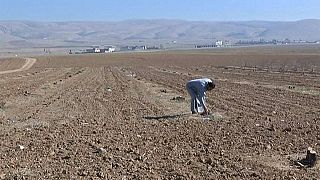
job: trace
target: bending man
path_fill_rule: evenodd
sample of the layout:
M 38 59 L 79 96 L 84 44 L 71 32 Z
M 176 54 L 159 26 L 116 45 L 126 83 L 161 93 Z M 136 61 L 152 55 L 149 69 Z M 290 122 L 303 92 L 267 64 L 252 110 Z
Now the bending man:
M 202 78 L 204 79 L 197 79 L 189 81 L 186 85 L 187 90 L 191 97 L 191 110 L 192 114 L 196 114 L 199 113 L 203 115 L 207 115 L 209 113 L 205 101 L 206 95 L 206 91 L 209 91 L 215 88 L 215 84 L 212 80 L 207 78 Z M 199 107 L 201 107 L 203 108 L 203 112 L 199 112 Z

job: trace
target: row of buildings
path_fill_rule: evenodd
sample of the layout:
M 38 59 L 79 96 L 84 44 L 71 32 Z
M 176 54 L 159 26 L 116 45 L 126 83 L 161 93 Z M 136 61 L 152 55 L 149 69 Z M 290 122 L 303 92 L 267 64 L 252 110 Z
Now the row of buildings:
M 77 51 L 73 52 L 76 54 L 80 54 L 93 53 L 108 53 L 115 52 L 116 48 L 117 47 L 111 46 L 93 46 L 93 47 L 82 50 Z M 70 49 L 69 54 L 73 54 L 74 53 L 71 51 Z
M 280 40 L 275 40 L 277 39 L 269 40 L 262 39 L 256 40 L 240 40 L 236 42 L 232 42 L 227 40 L 217 40 L 215 41 L 211 44 L 203 44 L 195 45 L 194 48 L 206 48 L 227 47 L 233 46 L 250 45 L 258 45 L 279 44 L 286 44 L 307 43 L 313 43 L 320 44 L 320 41 L 311 42 L 300 40 L 291 40 L 287 38 L 288 39 Z M 69 54 L 73 54 L 73 53 L 77 54 L 94 53 L 111 53 L 117 51 L 136 51 L 157 50 L 163 50 L 165 49 L 162 43 L 158 46 L 148 46 L 144 45 L 136 46 L 138 45 L 126 46 L 119 47 L 111 46 L 93 46 L 90 48 L 79 50 L 72 52 L 70 49 Z M 176 41 L 173 42 L 176 43 Z
M 72 52 L 72 50 L 69 50 L 69 54 L 78 54 L 95 53 L 111 53 L 117 51 L 136 51 L 153 50 L 158 50 L 163 49 L 163 47 L 162 45 L 158 46 L 148 46 L 142 45 L 144 46 L 139 46 L 133 45 L 135 46 L 125 46 L 117 48 L 114 46 L 93 46 L 90 48 L 85 49 L 81 50 L 79 50 Z
M 226 40 L 218 40 L 216 41 L 212 44 L 211 44 L 195 45 L 195 48 L 205 48 L 220 47 L 226 47 L 230 46 L 230 42 Z
M 234 45 L 256 45 L 269 45 L 294 44 L 304 43 L 305 44 L 320 44 L 320 41 L 314 41 L 296 40 L 291 40 L 287 38 L 286 39 L 280 40 L 275 39 L 269 40 L 262 39 L 256 40 L 240 40 L 236 42 L 231 43 L 230 41 L 224 40 L 218 40 L 210 44 L 195 45 L 195 48 L 204 48 L 223 47 L 228 47 Z
M 146 45 L 140 46 L 136 46 L 136 45 L 134 46 L 126 46 L 120 47 L 120 51 L 136 51 L 151 50 L 155 50 L 164 49 L 163 46 L 164 45 L 156 46 L 144 46 Z
M 275 44 L 273 45 L 282 44 L 296 44 L 303 43 L 320 44 L 320 41 L 314 41 L 298 40 L 291 40 L 287 38 L 286 39 L 280 40 L 275 39 L 269 40 L 262 39 L 256 40 L 240 40 L 234 44 L 239 45 L 262 45 Z

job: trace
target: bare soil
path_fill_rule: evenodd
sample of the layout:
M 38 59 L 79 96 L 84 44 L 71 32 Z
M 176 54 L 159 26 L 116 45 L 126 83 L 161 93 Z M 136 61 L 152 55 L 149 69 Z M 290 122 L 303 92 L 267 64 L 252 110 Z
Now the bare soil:
M 36 61 L 36 59 L 34 58 L 25 58 L 25 63 L 19 68 L 10 70 L 0 71 L 0 74 L 7 74 L 17 72 L 24 71 L 30 69 Z M 12 64 L 10 60 L 6 61 L 10 63 L 2 63 L 7 65 L 7 67 L 11 67 L 11 68 L 15 67 L 20 64 L 21 61 L 16 60 L 12 60 Z M 6 67 L 5 65 L 4 67 Z
M 22 67 L 25 62 L 25 60 L 21 58 L 2 58 L 4 59 L 0 59 L 0 72 L 11 70 L 17 69 L 21 67 Z
M 320 175 L 319 164 L 312 168 L 300 168 L 293 163 L 304 157 L 309 146 L 319 153 L 320 127 L 320 55 L 317 51 L 293 52 L 289 49 L 273 51 L 269 49 L 249 50 L 244 49 L 235 51 L 188 51 L 80 56 L 57 56 L 37 57 L 37 62 L 28 70 L 0 75 L 0 179 L 318 179 Z M 218 114 L 220 118 L 205 118 L 199 115 L 192 115 L 189 111 L 189 97 L 185 88 L 186 81 L 200 77 L 213 78 L 217 84 L 216 89 L 208 93 L 208 105 L 214 115 Z M 1 66 L 0 71 L 12 70 L 12 68 Z M 173 97 L 182 96 L 178 101 Z

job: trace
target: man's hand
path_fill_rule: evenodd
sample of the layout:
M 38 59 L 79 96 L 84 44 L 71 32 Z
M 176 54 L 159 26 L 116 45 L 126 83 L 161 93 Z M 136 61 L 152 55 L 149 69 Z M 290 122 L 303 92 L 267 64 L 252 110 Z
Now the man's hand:
M 205 106 L 204 111 L 199 115 L 209 115 L 209 112 L 207 108 Z

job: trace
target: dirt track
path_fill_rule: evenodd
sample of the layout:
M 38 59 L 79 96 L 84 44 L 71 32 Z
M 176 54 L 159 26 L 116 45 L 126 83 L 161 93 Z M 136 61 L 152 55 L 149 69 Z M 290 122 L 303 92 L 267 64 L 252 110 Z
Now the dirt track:
M 134 54 L 90 56 L 41 57 L 30 70 L 9 74 L 2 74 L 0 82 L 0 151 L 0 179 L 26 178 L 31 179 L 87 179 L 91 178 L 104 179 L 289 179 L 320 178 L 319 166 L 305 170 L 298 169 L 292 162 L 303 156 L 307 147 L 312 146 L 316 151 L 320 150 L 318 143 L 320 136 L 319 130 L 320 106 L 320 75 L 314 72 L 308 73 L 303 71 L 307 66 L 302 63 L 301 71 L 289 72 L 278 72 L 270 70 L 280 69 L 274 64 L 273 69 L 263 70 L 263 61 L 269 57 L 274 62 L 279 62 L 284 56 L 287 61 L 297 63 L 296 59 L 320 62 L 320 55 L 260 55 L 256 53 L 235 55 L 227 53 L 223 54 L 196 55 L 179 53 Z M 217 81 L 217 89 L 208 93 L 208 104 L 213 113 L 221 113 L 222 119 L 205 121 L 203 117 L 190 115 L 188 97 L 185 87 L 186 81 L 201 76 L 211 77 Z M 187 100 L 177 101 L 171 99 L 177 96 L 184 96 Z M 239 59 L 248 60 L 245 67 L 238 68 L 244 61 L 239 63 Z M 255 59 L 260 66 L 248 66 Z

